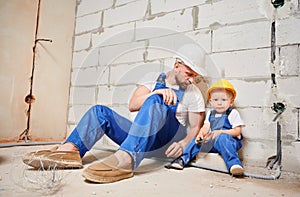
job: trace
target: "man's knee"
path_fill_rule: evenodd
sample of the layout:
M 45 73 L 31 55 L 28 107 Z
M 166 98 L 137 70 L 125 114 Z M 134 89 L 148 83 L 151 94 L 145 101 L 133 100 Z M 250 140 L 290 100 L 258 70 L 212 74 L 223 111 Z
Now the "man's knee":
M 149 103 L 147 104 L 152 103 L 152 104 L 155 103 L 163 103 L 163 99 L 162 96 L 161 96 L 157 94 L 152 94 L 154 95 L 149 96 L 144 103 Z
M 157 94 L 154 94 L 150 96 L 146 99 L 149 100 L 158 101 L 162 101 L 162 96 L 161 96 Z
M 109 107 L 102 105 L 98 104 L 93 106 L 89 109 L 89 112 L 94 114 L 98 117 L 103 116 L 111 115 L 112 111 Z
M 110 109 L 106 106 L 98 104 L 97 104 L 93 106 L 89 109 L 96 111 L 103 111 L 108 110 Z

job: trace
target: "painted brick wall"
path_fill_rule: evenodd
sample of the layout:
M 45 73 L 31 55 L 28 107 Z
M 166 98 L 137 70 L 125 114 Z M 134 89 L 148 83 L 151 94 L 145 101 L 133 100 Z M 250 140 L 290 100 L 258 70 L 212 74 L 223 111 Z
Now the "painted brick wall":
M 242 131 L 245 137 L 244 146 L 241 152 L 245 164 L 259 166 L 264 166 L 267 158 L 276 153 L 276 123 L 272 121 L 276 114 L 271 108 L 275 102 L 281 102 L 286 105 L 286 109 L 279 119 L 282 129 L 283 161 L 283 170 L 300 172 L 299 112 L 300 104 L 299 96 L 300 74 L 299 62 L 300 50 L 300 6 L 298 0 L 286 1 L 283 7 L 275 9 L 269 0 L 254 0 L 250 1 L 230 0 L 209 1 L 205 0 L 178 1 L 168 0 L 77 0 L 77 6 L 76 25 L 74 39 L 72 71 L 69 111 L 69 133 L 74 128 L 85 111 L 91 106 L 98 103 L 106 105 L 111 107 L 125 116 L 132 117 L 128 110 L 128 101 L 137 81 L 147 72 L 168 70 L 173 65 L 172 50 L 177 48 L 185 42 L 193 42 L 199 44 L 206 52 L 206 68 L 208 76 L 198 84 L 200 88 L 205 81 L 208 85 L 214 80 L 221 77 L 231 81 L 236 88 L 238 93 L 236 105 L 247 125 Z M 276 23 L 276 58 L 274 64 L 271 64 L 271 24 L 273 19 Z M 276 75 L 276 87 L 272 84 L 271 73 Z

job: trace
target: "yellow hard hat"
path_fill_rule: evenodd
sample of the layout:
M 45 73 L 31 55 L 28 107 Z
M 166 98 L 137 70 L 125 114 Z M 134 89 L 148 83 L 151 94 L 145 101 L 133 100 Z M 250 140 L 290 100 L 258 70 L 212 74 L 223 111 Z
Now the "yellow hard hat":
M 212 91 L 216 89 L 225 89 L 229 91 L 233 94 L 233 98 L 234 100 L 236 96 L 236 92 L 232 84 L 226 80 L 224 79 L 222 79 L 217 81 L 211 85 L 207 92 L 207 97 L 209 101 L 211 92 Z

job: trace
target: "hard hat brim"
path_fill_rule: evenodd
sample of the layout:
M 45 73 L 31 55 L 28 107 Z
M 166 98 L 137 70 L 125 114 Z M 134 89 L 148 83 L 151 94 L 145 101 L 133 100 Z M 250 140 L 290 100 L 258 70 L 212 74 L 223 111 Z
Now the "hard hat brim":
M 207 76 L 207 74 L 205 70 L 199 66 L 195 65 L 186 59 L 182 57 L 176 57 L 182 60 L 186 66 L 187 66 L 199 75 L 203 76 Z

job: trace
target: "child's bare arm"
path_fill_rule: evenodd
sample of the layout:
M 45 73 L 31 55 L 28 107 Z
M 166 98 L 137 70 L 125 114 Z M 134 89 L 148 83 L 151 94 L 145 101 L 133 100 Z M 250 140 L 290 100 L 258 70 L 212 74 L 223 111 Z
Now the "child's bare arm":
M 205 123 L 201 129 L 199 131 L 196 137 L 196 138 L 195 142 L 198 143 L 201 139 L 205 138 L 205 135 L 209 132 L 210 126 L 210 124 L 206 123 Z
M 213 139 L 214 139 L 219 135 L 222 133 L 226 133 L 232 136 L 233 137 L 239 137 L 237 136 L 241 135 L 242 130 L 242 126 L 238 126 L 229 130 L 214 130 L 213 133 Z

